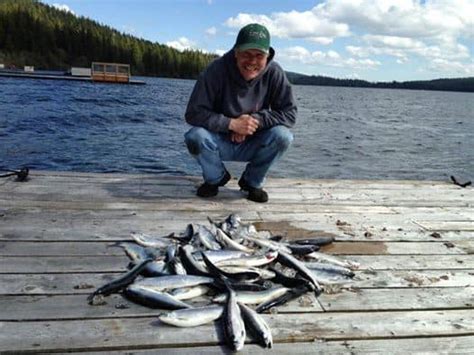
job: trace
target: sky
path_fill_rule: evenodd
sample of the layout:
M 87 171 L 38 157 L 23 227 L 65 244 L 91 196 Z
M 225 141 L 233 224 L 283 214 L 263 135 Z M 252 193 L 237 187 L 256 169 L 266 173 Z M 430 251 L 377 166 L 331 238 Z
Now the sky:
M 196 49 L 221 55 L 233 47 L 239 29 L 249 23 L 261 23 L 269 29 L 271 36 L 271 44 L 276 52 L 275 59 L 285 70 L 311 75 L 321 75 L 339 78 L 350 78 L 374 81 L 403 81 L 474 76 L 474 0 L 259 0 L 43 0 L 42 2 L 79 16 L 83 16 L 137 37 L 171 46 L 180 49 Z

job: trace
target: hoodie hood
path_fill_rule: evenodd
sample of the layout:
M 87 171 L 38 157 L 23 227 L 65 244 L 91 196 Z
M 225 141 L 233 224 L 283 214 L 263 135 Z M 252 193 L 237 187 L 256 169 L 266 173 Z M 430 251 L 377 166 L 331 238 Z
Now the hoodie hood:
M 232 48 L 229 52 L 225 53 L 223 57 L 225 64 L 229 70 L 233 81 L 240 86 L 247 87 L 255 85 L 268 70 L 268 69 L 273 63 L 273 59 L 275 55 L 275 50 L 271 47 L 270 47 L 266 65 L 263 71 L 255 78 L 248 82 L 243 78 L 237 66 L 234 51 L 236 49 Z

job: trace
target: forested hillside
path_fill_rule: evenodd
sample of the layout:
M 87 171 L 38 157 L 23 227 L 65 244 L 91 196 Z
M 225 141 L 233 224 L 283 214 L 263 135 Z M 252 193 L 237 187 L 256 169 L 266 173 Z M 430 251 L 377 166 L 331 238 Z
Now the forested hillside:
M 34 0 L 0 0 L 0 63 L 18 66 L 31 65 L 38 69 L 49 69 L 66 70 L 73 66 L 89 67 L 92 61 L 98 61 L 126 63 L 131 65 L 133 75 L 144 75 L 183 78 L 195 78 L 204 67 L 215 57 L 198 51 L 188 51 L 180 52 L 168 46 L 140 39 L 113 29 L 86 18 L 73 15 Z
M 444 79 L 440 79 L 421 81 L 409 81 L 399 82 L 395 81 L 389 82 L 373 82 L 357 79 L 340 79 L 322 76 L 310 76 L 291 72 L 287 72 L 288 79 L 294 84 L 301 85 L 335 86 L 348 87 L 382 88 L 405 89 L 430 90 L 451 91 L 474 92 L 474 77 Z

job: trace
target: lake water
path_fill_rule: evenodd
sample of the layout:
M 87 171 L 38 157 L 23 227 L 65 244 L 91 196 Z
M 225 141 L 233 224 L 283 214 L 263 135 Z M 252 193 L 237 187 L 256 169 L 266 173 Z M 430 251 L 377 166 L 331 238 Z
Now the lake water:
M 200 175 L 200 168 L 187 152 L 182 136 L 189 127 L 184 121 L 183 115 L 194 81 L 153 78 L 142 78 L 148 85 L 134 86 L 7 78 L 0 78 L 0 169 L 28 166 L 33 169 L 64 171 L 146 173 L 181 175 Z M 306 86 L 293 86 L 299 112 L 297 123 L 293 130 L 295 137 L 294 143 L 282 160 L 271 169 L 270 176 L 300 178 L 411 179 L 430 180 L 447 180 L 451 174 L 462 180 L 474 179 L 474 94 L 468 93 Z M 237 178 L 243 165 L 231 164 L 230 170 Z

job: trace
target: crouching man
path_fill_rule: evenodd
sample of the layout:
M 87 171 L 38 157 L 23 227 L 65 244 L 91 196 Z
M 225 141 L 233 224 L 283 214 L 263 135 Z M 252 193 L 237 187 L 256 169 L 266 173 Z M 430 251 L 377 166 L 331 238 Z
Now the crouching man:
M 268 195 L 263 188 L 265 176 L 270 168 L 290 146 L 293 136 L 289 129 L 295 124 L 297 111 L 291 87 L 282 68 L 273 59 L 276 51 L 270 46 L 270 35 L 267 29 L 259 24 L 249 24 L 240 30 L 234 47 L 224 55 L 211 63 L 201 74 L 196 83 L 188 103 L 185 115 L 186 121 L 193 126 L 185 135 L 185 141 L 189 151 L 197 160 L 202 169 L 204 182 L 197 190 L 197 195 L 205 198 L 217 195 L 219 187 L 225 185 L 231 178 L 222 161 L 236 161 L 249 162 L 238 182 L 240 189 L 248 193 L 247 199 L 257 202 L 268 202 Z

